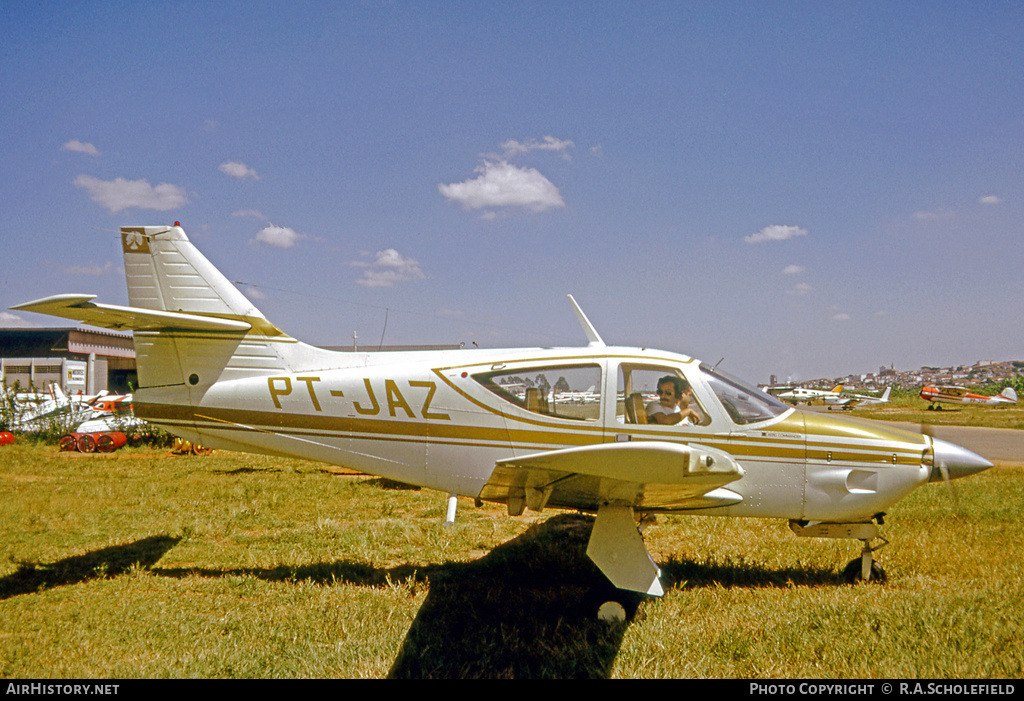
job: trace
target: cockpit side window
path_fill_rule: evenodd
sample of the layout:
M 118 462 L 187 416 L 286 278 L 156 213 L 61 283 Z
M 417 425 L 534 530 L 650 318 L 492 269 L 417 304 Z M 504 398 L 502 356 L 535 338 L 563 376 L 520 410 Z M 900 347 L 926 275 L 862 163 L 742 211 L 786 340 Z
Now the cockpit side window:
M 639 365 L 624 363 L 619 366 L 618 377 L 616 418 L 619 423 L 628 424 L 651 424 L 656 423 L 652 416 L 661 398 L 658 392 L 659 386 L 665 378 L 671 377 L 685 380 L 683 373 L 677 368 L 669 366 Z M 665 407 L 664 411 L 670 414 L 684 412 L 688 407 L 693 413 L 687 412 L 686 420 L 680 420 L 678 425 L 708 425 L 710 418 L 692 389 L 687 394 L 686 406 Z
M 763 392 L 710 367 L 702 364 L 701 369 L 711 388 L 732 420 L 739 425 L 743 425 L 765 421 L 776 418 L 791 408 L 773 396 Z
M 472 375 L 474 379 L 487 389 L 507 401 L 525 410 L 548 416 L 581 421 L 598 421 L 601 416 L 601 366 L 594 364 L 575 365 L 534 366 L 526 368 L 504 369 Z

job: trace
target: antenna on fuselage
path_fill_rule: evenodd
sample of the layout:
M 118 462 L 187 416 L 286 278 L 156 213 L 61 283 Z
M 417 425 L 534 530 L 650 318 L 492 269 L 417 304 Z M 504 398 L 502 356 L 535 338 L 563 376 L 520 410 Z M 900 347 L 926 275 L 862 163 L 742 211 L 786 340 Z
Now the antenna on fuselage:
M 577 315 L 581 325 L 588 339 L 590 346 L 605 346 L 604 342 L 571 294 L 568 297 Z

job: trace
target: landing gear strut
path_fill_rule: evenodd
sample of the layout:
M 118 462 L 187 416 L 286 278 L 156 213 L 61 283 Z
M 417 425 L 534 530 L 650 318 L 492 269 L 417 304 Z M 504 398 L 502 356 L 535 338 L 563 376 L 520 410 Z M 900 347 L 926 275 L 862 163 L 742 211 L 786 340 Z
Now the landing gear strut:
M 799 537 L 814 537 L 856 539 L 863 543 L 861 556 L 851 561 L 842 572 L 844 577 L 848 582 L 873 581 L 884 582 L 886 578 L 885 571 L 879 562 L 874 559 L 874 552 L 888 544 L 887 540 L 880 537 L 876 523 L 837 523 L 811 522 L 790 520 L 790 528 Z M 876 539 L 881 540 L 880 544 L 872 546 L 871 542 Z M 879 524 L 883 522 L 880 514 L 875 517 Z

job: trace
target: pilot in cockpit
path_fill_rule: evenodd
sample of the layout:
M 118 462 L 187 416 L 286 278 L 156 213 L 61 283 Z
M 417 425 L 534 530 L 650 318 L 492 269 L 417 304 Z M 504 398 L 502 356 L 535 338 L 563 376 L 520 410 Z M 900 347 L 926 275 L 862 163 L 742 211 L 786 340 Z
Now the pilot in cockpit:
M 655 423 L 663 425 L 693 425 L 700 424 L 701 420 L 700 414 L 693 408 L 689 406 L 692 400 L 690 385 L 685 379 L 672 375 L 661 378 L 658 382 L 658 399 L 648 404 L 646 408 L 649 423 Z

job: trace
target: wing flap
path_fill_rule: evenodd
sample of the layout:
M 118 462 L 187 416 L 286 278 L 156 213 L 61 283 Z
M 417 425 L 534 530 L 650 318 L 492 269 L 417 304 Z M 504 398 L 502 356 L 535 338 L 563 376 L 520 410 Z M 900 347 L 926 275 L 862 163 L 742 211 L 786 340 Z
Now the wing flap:
M 480 495 L 483 500 L 507 503 L 511 514 L 522 513 L 524 507 L 539 511 L 547 505 L 592 510 L 605 503 L 628 504 L 637 508 L 666 509 L 697 508 L 736 503 L 742 499 L 733 492 L 719 488 L 742 477 L 743 469 L 728 453 L 698 444 L 684 445 L 658 441 L 609 443 L 550 451 L 500 460 Z
M 154 310 L 98 303 L 92 301 L 96 295 L 64 294 L 49 297 L 11 307 L 18 310 L 36 312 L 71 319 L 102 328 L 119 329 L 129 329 L 141 331 L 158 330 L 220 331 L 245 332 L 252 328 L 251 324 L 243 321 L 188 313 Z

